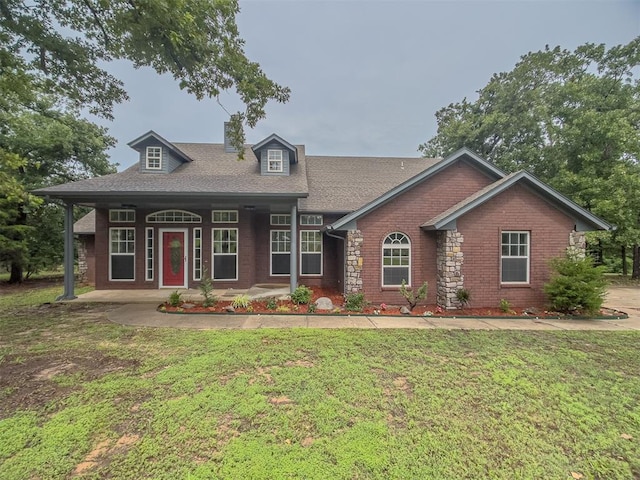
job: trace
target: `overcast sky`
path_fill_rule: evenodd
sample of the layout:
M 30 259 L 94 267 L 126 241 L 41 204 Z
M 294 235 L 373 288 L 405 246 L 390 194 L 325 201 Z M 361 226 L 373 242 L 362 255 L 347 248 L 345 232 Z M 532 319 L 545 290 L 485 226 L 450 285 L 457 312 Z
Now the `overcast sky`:
M 246 134 L 248 143 L 255 143 L 275 132 L 291 143 L 305 144 L 307 153 L 321 155 L 418 156 L 417 146 L 429 139 L 436 133 L 435 111 L 465 97 L 475 101 L 477 90 L 484 87 L 493 73 L 511 70 L 522 54 L 557 45 L 570 49 L 587 42 L 604 43 L 608 46 L 627 43 L 640 34 L 640 0 L 564 1 L 368 1 L 242 1 L 238 22 L 249 58 L 259 63 L 270 78 L 291 88 L 291 100 L 285 104 L 268 104 L 266 118 Z M 227 114 L 212 100 L 199 102 L 180 90 L 176 82 L 149 69 L 135 70 L 122 61 L 109 69 L 125 82 L 130 101 L 115 108 L 115 121 L 106 124 L 119 145 L 111 151 L 112 161 L 125 168 L 137 160 L 136 153 L 127 146 L 127 142 L 152 129 L 170 141 L 220 143 Z M 222 94 L 220 100 L 230 112 L 241 106 L 232 92 Z

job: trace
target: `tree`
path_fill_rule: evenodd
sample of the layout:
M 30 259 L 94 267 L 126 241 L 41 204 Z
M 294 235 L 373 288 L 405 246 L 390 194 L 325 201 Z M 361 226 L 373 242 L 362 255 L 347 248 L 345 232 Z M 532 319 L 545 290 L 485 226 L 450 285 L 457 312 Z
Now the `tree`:
M 200 0 L 117 0 L 110 1 L 80 0 L 29 3 L 21 0 L 0 0 L 0 68 L 6 69 L 6 65 L 19 65 L 24 76 L 37 78 L 43 87 L 40 91 L 55 94 L 76 108 L 86 108 L 94 114 L 111 119 L 113 106 L 127 98 L 122 82 L 110 75 L 101 65 L 116 59 L 130 60 L 136 68 L 150 66 L 160 73 L 170 73 L 179 83 L 180 87 L 199 98 L 217 97 L 220 92 L 234 87 L 246 109 L 231 115 L 231 136 L 235 147 L 241 147 L 244 141 L 243 122 L 252 127 L 264 116 L 266 103 L 272 99 L 282 103 L 288 100 L 290 90 L 268 79 L 259 66 L 246 57 L 236 23 L 239 8 L 237 0 L 214 1 Z M 12 86 L 19 90 L 23 87 L 19 82 Z
M 419 148 L 427 156 L 442 156 L 463 146 L 470 147 L 507 172 L 523 169 L 528 170 L 586 208 L 601 216 L 618 227 L 610 238 L 620 245 L 636 245 L 640 243 L 640 227 L 638 216 L 640 204 L 640 167 L 640 82 L 637 78 L 640 61 L 640 36 L 628 44 L 606 49 L 604 45 L 585 44 L 572 52 L 558 47 L 524 55 L 512 71 L 494 74 L 487 85 L 478 92 L 478 99 L 473 102 L 464 99 L 459 103 L 451 104 L 436 113 L 438 128 L 436 136 Z M 635 269 L 634 276 L 640 275 L 640 269 Z

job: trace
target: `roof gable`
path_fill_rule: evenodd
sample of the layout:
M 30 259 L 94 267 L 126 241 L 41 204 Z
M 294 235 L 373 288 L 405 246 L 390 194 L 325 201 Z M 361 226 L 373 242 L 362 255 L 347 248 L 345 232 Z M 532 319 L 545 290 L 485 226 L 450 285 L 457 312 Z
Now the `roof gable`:
M 166 148 L 183 161 L 187 162 L 191 162 L 193 158 L 191 158 L 173 144 L 152 130 L 151 130 L 126 144 L 138 152 L 142 151 L 150 139 L 157 142 Z
M 465 147 L 457 151 L 411 178 L 405 181 L 357 210 L 341 218 L 326 228 L 332 230 L 338 230 L 343 229 L 350 224 L 375 209 L 381 206 L 427 179 L 444 170 L 451 165 L 460 160 L 464 160 L 470 163 L 494 179 L 499 179 L 504 177 L 505 173 L 494 165 L 480 157 L 469 149 Z
M 281 145 L 285 149 L 289 152 L 289 161 L 293 164 L 298 163 L 298 152 L 296 147 L 280 137 L 277 134 L 273 133 L 257 144 L 253 145 L 252 150 L 259 162 L 261 160 L 261 156 L 259 152 L 269 145 L 275 142 Z
M 612 226 L 578 205 L 526 171 L 520 171 L 509 175 L 491 184 L 465 199 L 444 212 L 424 223 L 421 228 L 428 230 L 455 229 L 457 219 L 467 213 L 503 192 L 516 184 L 524 184 L 531 188 L 549 202 L 568 215 L 574 218 L 576 222 L 576 229 L 580 231 L 595 229 L 604 230 L 610 230 Z

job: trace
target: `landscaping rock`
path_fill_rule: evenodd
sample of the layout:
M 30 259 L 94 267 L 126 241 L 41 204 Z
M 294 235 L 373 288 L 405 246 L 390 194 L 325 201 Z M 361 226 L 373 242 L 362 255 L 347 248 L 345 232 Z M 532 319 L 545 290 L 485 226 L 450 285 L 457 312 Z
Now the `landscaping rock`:
M 182 308 L 187 309 L 191 309 L 195 307 L 196 305 L 192 303 L 183 303 L 182 306 Z
M 534 307 L 530 307 L 523 310 L 523 314 L 528 315 L 540 315 L 541 311 L 538 309 Z
M 400 313 L 405 315 L 409 315 L 411 312 L 409 308 L 405 306 L 402 306 L 400 309 Z
M 226 312 L 231 313 L 235 313 L 235 310 L 233 306 L 230 305 L 225 308 L 225 310 Z
M 326 297 L 320 297 L 315 301 L 316 309 L 319 310 L 327 310 L 329 311 L 334 309 L 335 308 L 330 298 Z

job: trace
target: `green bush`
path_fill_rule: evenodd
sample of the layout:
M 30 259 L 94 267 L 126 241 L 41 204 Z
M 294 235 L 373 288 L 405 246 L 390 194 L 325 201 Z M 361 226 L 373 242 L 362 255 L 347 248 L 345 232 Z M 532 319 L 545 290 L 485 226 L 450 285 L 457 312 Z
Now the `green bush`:
M 214 288 L 213 285 L 212 280 L 205 267 L 202 272 L 203 278 L 199 286 L 199 288 L 201 293 L 204 298 L 203 305 L 205 307 L 210 307 L 214 306 L 217 302 L 216 298 L 212 293 Z
M 412 291 L 414 290 L 406 287 L 406 281 L 403 279 L 401 283 L 400 293 L 407 301 L 409 305 L 409 309 L 412 311 L 420 300 L 424 299 L 427 295 L 428 283 L 424 282 L 419 288 L 417 292 Z
M 499 303 L 499 307 L 502 312 L 507 313 L 511 311 L 511 303 L 506 299 L 502 298 Z
M 291 300 L 296 304 L 308 304 L 311 300 L 313 292 L 310 288 L 303 285 L 299 285 L 294 291 L 291 295 Z
M 279 306 L 278 305 L 276 298 L 272 297 L 271 297 L 267 299 L 266 304 L 266 308 L 269 310 L 277 310 L 275 309 Z
M 169 296 L 168 304 L 173 307 L 178 307 L 181 303 L 181 292 L 180 294 L 177 290 L 172 292 Z
M 232 306 L 235 308 L 247 308 L 251 305 L 251 300 L 249 296 L 245 294 L 239 294 L 234 297 L 232 301 Z
M 592 314 L 597 313 L 603 304 L 606 292 L 606 281 L 603 275 L 604 267 L 594 267 L 591 257 L 577 258 L 568 255 L 564 257 L 552 259 L 550 265 L 553 271 L 551 279 L 544 287 L 544 291 L 548 298 L 550 308 L 555 311 L 570 314 Z
M 345 307 L 347 311 L 361 312 L 367 304 L 368 302 L 366 301 L 363 293 L 351 293 L 346 296 L 345 301 Z
M 470 291 L 467 289 L 463 288 L 459 288 L 456 293 L 456 297 L 460 304 L 462 308 L 464 308 L 468 306 L 470 302 L 471 296 Z

